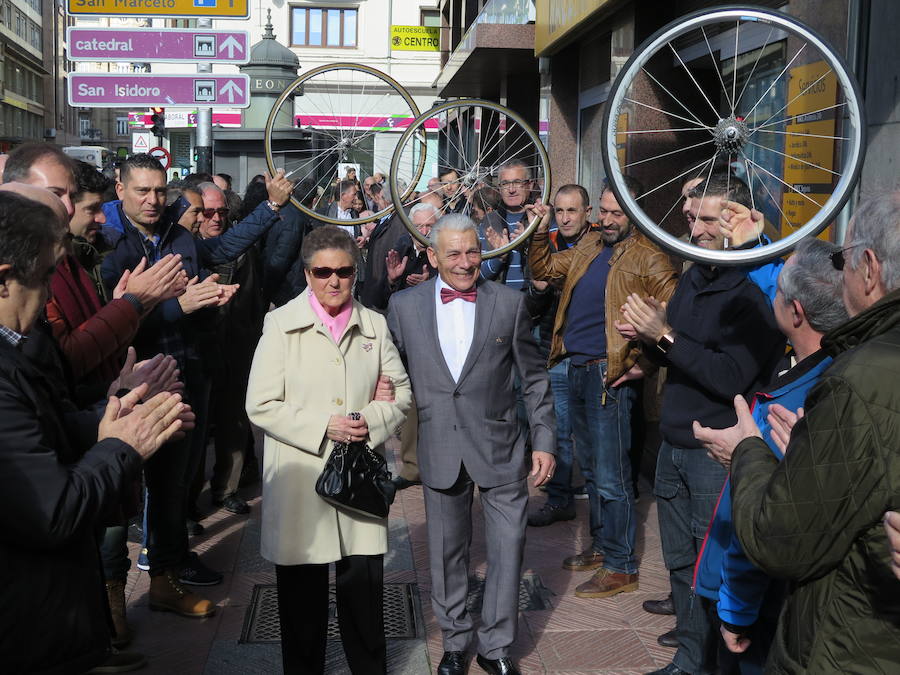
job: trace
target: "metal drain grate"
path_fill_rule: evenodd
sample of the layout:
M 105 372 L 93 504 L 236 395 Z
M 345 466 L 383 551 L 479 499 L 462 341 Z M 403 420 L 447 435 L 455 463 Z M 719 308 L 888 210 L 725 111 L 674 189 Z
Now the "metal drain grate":
M 523 611 L 529 611 L 551 609 L 552 605 L 550 598 L 555 595 L 550 589 L 544 586 L 539 576 L 535 574 L 527 574 L 522 577 L 519 586 L 519 597 L 518 610 Z M 467 600 L 467 609 L 472 612 L 480 612 L 482 606 L 485 583 L 485 578 L 476 576 L 469 579 L 469 592 Z
M 418 592 L 415 584 L 384 584 L 384 618 L 386 639 L 422 638 L 423 623 L 420 614 Z M 277 643 L 281 641 L 280 624 L 278 613 L 277 585 L 254 585 L 250 606 L 245 615 L 240 643 Z M 329 639 L 340 640 L 334 586 L 329 588 L 329 621 L 327 633 Z

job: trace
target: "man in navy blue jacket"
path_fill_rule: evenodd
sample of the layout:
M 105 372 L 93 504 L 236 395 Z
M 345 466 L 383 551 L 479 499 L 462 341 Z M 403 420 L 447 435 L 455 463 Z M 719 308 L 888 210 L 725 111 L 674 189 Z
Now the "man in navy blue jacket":
M 707 672 L 710 652 L 714 652 L 711 626 L 701 602 L 691 602 L 692 572 L 727 472 L 719 463 L 709 457 L 693 433 L 692 421 L 716 428 L 731 427 L 736 421 L 733 405 L 734 395 L 750 395 L 768 384 L 784 351 L 784 337 L 779 331 L 767 299 L 758 286 L 748 279 L 746 269 L 695 264 L 682 276 L 668 306 L 651 298 L 630 296 L 623 313 L 644 344 L 644 354 L 669 367 L 662 403 L 660 429 L 663 439 L 659 453 L 654 490 L 657 500 L 664 561 L 670 574 L 679 646 L 671 664 L 654 673 L 661 675 L 699 674 Z M 690 240 L 700 247 L 722 250 L 725 237 L 720 223 L 722 198 L 751 207 L 749 188 L 735 176 L 716 171 L 691 192 L 693 222 Z
M 288 201 L 292 187 L 281 172 L 267 183 L 269 200 L 260 204 L 246 219 L 221 236 L 203 240 L 194 238 L 188 230 L 163 218 L 166 201 L 166 174 L 158 161 L 150 155 L 138 154 L 122 163 L 116 190 L 121 201 L 118 210 L 123 230 L 104 230 L 113 248 L 104 259 L 101 269 L 104 283 L 111 288 L 126 269 L 132 269 L 145 257 L 150 266 L 168 253 L 179 255 L 189 280 L 185 294 L 158 304 L 143 321 L 134 342 L 139 358 L 148 358 L 160 352 L 177 359 L 185 387 L 185 398 L 199 411 L 205 410 L 202 393 L 206 389 L 195 338 L 196 322 L 211 319 L 201 310 L 226 304 L 238 287 L 218 284 L 216 274 L 200 280 L 201 270 L 236 259 L 271 227 L 278 217 L 278 210 Z M 186 523 L 187 487 L 197 463 L 191 452 L 190 433 L 184 440 L 163 449 L 145 466 L 148 552 L 151 583 L 149 602 L 151 609 L 169 611 L 190 617 L 210 616 L 216 609 L 212 603 L 184 588 L 181 584 L 210 585 L 221 582 L 221 575 L 205 568 L 196 556 L 189 555 Z M 197 427 L 202 429 L 202 420 L 197 419 Z

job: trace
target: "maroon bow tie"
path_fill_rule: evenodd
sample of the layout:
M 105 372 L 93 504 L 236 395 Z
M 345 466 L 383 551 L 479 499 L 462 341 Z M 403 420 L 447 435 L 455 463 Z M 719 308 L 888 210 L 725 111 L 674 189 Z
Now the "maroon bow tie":
M 440 297 L 443 304 L 446 304 L 458 298 L 468 302 L 476 302 L 477 289 L 475 288 L 465 292 L 461 292 L 450 288 L 441 288 L 440 293 Z

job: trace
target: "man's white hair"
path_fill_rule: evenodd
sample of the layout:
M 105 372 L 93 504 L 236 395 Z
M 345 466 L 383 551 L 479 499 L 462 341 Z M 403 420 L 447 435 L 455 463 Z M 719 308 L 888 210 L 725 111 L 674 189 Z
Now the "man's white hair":
M 882 266 L 882 279 L 887 293 L 900 288 L 900 190 L 896 189 L 862 201 L 854 214 L 850 230 L 852 241 L 846 242 L 847 246 L 856 245 L 851 251 L 849 256 L 853 269 L 858 268 L 865 248 L 872 249 Z
M 439 235 L 442 231 L 465 232 L 470 230 L 476 233 L 476 239 L 478 234 L 476 223 L 466 215 L 458 213 L 451 213 L 443 216 L 432 226 L 429 239 L 432 248 L 436 248 Z
M 433 205 L 429 203 L 418 203 L 412 207 L 409 213 L 410 220 L 415 214 L 425 212 L 436 217 L 438 217 L 440 214 L 439 210 Z
M 218 186 L 211 182 L 202 182 L 198 184 L 196 189 L 201 192 L 201 194 L 214 191 L 219 193 L 224 196 L 224 191 Z

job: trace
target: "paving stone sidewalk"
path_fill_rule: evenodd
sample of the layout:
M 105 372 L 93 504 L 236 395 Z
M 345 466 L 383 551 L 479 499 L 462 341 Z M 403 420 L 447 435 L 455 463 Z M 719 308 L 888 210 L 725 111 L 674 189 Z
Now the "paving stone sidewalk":
M 655 504 L 647 484 L 641 484 L 637 544 L 640 561 L 640 590 L 600 600 L 574 598 L 574 589 L 591 575 L 562 570 L 561 559 L 587 548 L 587 500 L 577 501 L 577 519 L 528 530 L 520 602 L 519 635 L 512 654 L 524 675 L 579 675 L 583 674 L 640 675 L 669 663 L 674 651 L 657 645 L 656 637 L 674 627 L 673 617 L 649 615 L 640 608 L 644 600 L 664 597 L 668 592 L 667 574 L 662 563 Z M 279 642 L 247 642 L 247 637 L 273 639 L 273 593 L 266 588 L 275 584 L 274 567 L 259 556 L 260 506 L 259 485 L 245 493 L 253 510 L 248 517 L 215 510 L 203 522 L 206 532 L 190 542 L 208 566 L 225 574 L 222 585 L 197 589 L 218 604 L 217 614 L 205 620 L 192 620 L 148 610 L 149 576 L 132 566 L 127 585 L 128 617 L 137 635 L 130 649 L 144 653 L 150 663 L 138 673 L 188 675 L 246 675 L 282 673 Z M 386 611 L 390 675 L 426 675 L 434 673 L 442 654 L 441 636 L 431 609 L 424 504 L 420 486 L 401 491 L 390 513 L 389 552 L 385 558 L 385 584 L 391 586 L 391 611 Z M 470 605 L 477 617 L 479 582 L 485 571 L 485 549 L 480 504 L 476 496 L 473 512 L 475 527 L 472 544 Z M 349 675 L 339 639 L 329 640 L 327 674 Z M 532 508 L 540 505 L 544 498 L 541 492 L 532 489 Z M 129 543 L 132 562 L 137 559 L 138 544 Z M 471 673 L 481 672 L 473 658 Z M 261 595 L 264 602 L 254 604 L 254 598 Z M 209 506 L 206 493 L 200 503 Z M 404 632 L 412 637 L 392 637 Z

